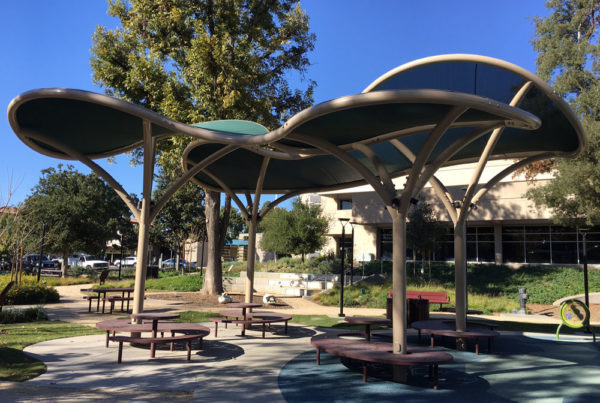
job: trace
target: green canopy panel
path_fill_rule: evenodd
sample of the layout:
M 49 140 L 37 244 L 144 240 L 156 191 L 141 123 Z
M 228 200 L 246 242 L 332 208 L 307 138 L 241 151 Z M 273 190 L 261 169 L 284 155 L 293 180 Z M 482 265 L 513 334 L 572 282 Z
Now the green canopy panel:
M 253 122 L 236 120 L 205 122 L 189 126 L 170 120 L 143 107 L 100 94 L 70 89 L 39 89 L 22 94 L 14 99 L 9 106 L 8 115 L 11 126 L 20 139 L 36 151 L 49 156 L 64 159 L 78 159 L 65 152 L 65 147 L 92 159 L 107 157 L 122 153 L 141 146 L 143 142 L 143 119 L 152 122 L 152 136 L 158 138 L 183 134 L 182 130 L 188 131 L 186 134 L 214 140 L 228 135 L 257 136 L 267 134 L 268 130 L 263 126 Z

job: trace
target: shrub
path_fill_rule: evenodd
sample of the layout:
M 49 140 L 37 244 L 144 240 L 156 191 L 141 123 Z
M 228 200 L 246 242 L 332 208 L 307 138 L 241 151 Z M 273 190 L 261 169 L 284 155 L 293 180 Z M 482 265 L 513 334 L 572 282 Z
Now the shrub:
M 45 310 L 40 306 L 23 309 L 8 309 L 0 312 L 0 323 L 4 324 L 17 323 L 21 323 L 38 321 L 47 320 L 47 315 Z
M 17 285 L 13 286 L 7 294 L 5 304 L 10 305 L 39 304 L 59 302 L 59 294 L 54 288 L 50 287 L 43 281 L 37 282 L 37 278 L 34 276 L 23 276 L 22 281 Z M 6 276 L 0 279 L 0 289 L 4 288 L 10 279 Z
M 89 274 L 89 270 L 82 266 L 69 266 L 67 269 L 67 275 L 70 276 L 75 277 L 79 277 L 83 275 L 87 275 Z

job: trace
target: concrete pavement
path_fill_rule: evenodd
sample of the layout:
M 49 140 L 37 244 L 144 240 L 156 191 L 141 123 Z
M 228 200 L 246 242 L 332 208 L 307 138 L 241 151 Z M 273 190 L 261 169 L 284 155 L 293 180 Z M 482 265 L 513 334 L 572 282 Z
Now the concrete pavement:
M 24 351 L 47 364 L 47 372 L 39 377 L 22 383 L 0 382 L 1 400 L 8 402 L 41 401 L 46 402 L 97 401 L 194 401 L 229 402 L 233 401 L 278 402 L 286 401 L 281 391 L 279 378 L 282 369 L 298 357 L 311 357 L 314 351 L 309 339 L 320 331 L 311 327 L 289 325 L 289 336 L 282 335 L 283 326 L 275 326 L 276 333 L 261 339 L 259 331 L 248 330 L 248 337 L 239 337 L 240 329 L 230 325 L 227 330 L 220 326 L 218 339 L 211 334 L 205 338 L 204 350 L 193 352 L 191 363 L 186 361 L 186 354 L 183 344 L 171 353 L 164 345 L 157 351 L 155 359 L 149 359 L 149 348 L 135 348 L 125 344 L 122 364 L 117 364 L 117 344 L 113 343 L 107 349 L 104 344 L 105 336 L 99 335 L 51 340 L 27 347 Z M 51 319 L 94 325 L 98 321 L 117 317 L 87 312 L 87 302 L 82 299 L 79 289 L 87 285 L 57 287 L 63 302 L 46 306 Z M 340 307 L 325 307 L 301 298 L 284 298 L 292 308 L 285 312 L 297 314 L 337 316 Z M 170 311 L 211 310 L 203 307 L 179 301 L 149 299 L 145 301 L 145 310 L 166 310 Z M 384 309 L 344 308 L 345 314 L 370 316 L 384 314 Z M 522 320 L 537 321 L 531 314 Z M 310 390 L 307 390 L 307 400 L 311 400 Z M 502 320 L 503 318 L 494 315 L 493 319 Z M 452 314 L 439 314 L 450 318 Z M 205 324 L 213 330 L 213 324 Z M 516 320 L 512 317 L 504 320 Z

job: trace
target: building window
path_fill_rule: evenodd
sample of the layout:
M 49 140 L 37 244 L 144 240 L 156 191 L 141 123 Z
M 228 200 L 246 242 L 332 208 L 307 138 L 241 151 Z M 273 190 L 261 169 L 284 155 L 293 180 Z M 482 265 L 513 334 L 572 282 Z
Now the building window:
M 379 252 L 380 260 L 393 260 L 393 242 L 392 229 L 381 229 L 379 239 L 380 243 L 379 248 Z
M 495 262 L 494 237 L 494 227 L 467 227 L 467 261 L 486 262 Z
M 340 199 L 338 205 L 338 210 L 352 210 L 352 200 L 350 199 Z
M 577 264 L 582 262 L 583 252 L 582 236 L 578 234 L 576 227 L 546 226 L 507 226 L 503 227 L 502 235 L 503 255 L 504 262 L 527 263 Z M 586 246 L 589 263 L 600 263 L 600 227 L 594 227 L 588 232 Z

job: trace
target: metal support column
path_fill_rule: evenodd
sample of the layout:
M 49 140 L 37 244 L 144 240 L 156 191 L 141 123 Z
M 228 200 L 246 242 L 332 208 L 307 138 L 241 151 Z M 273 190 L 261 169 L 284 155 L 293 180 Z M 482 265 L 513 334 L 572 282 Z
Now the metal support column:
M 466 257 L 466 221 L 458 221 L 454 227 L 454 243 L 455 265 L 455 280 L 456 294 L 455 298 L 456 322 L 456 331 L 466 331 L 467 296 L 466 281 L 466 270 L 467 266 Z

